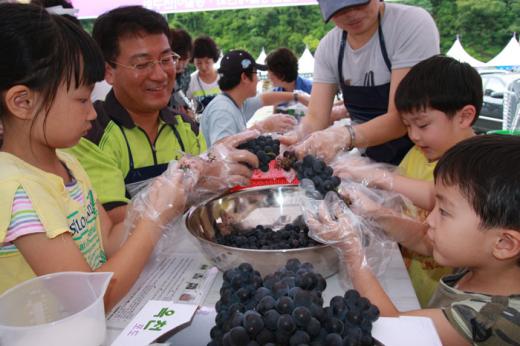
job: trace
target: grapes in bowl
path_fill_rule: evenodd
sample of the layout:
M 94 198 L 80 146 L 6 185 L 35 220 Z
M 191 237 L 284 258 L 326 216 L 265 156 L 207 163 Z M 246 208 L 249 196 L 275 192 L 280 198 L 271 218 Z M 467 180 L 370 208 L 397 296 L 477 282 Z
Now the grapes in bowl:
M 280 268 L 292 257 L 304 262 L 313 263 L 316 272 L 327 278 L 338 271 L 338 259 L 335 251 L 331 246 L 318 243 L 308 237 L 308 230 L 301 216 L 302 212 L 300 204 L 301 192 L 297 185 L 274 185 L 253 188 L 230 193 L 211 199 L 191 208 L 186 214 L 186 228 L 198 241 L 205 256 L 222 271 L 235 267 L 244 262 L 251 263 L 263 275 L 272 272 L 273 268 Z

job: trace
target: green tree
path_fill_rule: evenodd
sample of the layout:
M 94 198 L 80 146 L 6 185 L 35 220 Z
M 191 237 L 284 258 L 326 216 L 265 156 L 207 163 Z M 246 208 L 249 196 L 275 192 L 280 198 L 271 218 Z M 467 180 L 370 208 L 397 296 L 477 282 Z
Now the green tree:
M 314 53 L 322 37 L 333 27 L 332 23 L 324 24 L 317 5 L 304 6 L 251 9 L 170 14 L 166 16 L 171 27 L 182 27 L 191 33 L 194 38 L 203 34 L 212 36 L 223 51 L 238 48 L 247 49 L 256 57 L 264 47 L 267 52 L 282 46 L 290 48 L 298 55 L 302 53 L 306 45 Z M 520 0 L 400 0 L 395 2 L 422 7 L 431 13 L 439 29 L 441 52 L 445 53 L 452 45 L 458 34 L 466 50 L 477 59 L 487 61 L 498 53 L 509 42 L 513 32 L 520 32 Z M 85 20 L 81 23 L 91 33 L 94 20 Z

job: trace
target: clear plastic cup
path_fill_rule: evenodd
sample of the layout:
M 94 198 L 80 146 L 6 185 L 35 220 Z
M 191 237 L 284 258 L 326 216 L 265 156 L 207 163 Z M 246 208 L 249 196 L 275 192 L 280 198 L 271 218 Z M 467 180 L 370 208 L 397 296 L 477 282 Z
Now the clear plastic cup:
M 106 325 L 103 298 L 113 273 L 59 272 L 33 278 L 10 289 L 0 296 L 0 345 L 19 346 L 33 345 L 46 346 L 59 346 L 64 345 L 85 346 L 102 345 L 106 335 Z

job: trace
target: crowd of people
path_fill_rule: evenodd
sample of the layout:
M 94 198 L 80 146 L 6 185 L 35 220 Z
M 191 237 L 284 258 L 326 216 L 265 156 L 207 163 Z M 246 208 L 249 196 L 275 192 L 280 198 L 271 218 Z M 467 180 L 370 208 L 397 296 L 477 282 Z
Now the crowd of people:
M 339 192 L 352 202 L 348 207 L 334 195 L 324 197 L 319 215 L 307 213 L 308 226 L 315 237 L 336 247 L 354 287 L 380 309 L 382 316 L 413 315 L 431 317 L 444 345 L 515 345 L 520 339 L 520 136 L 476 135 L 472 129 L 481 109 L 483 94 L 480 75 L 470 66 L 439 54 L 439 34 L 433 18 L 422 8 L 374 0 L 318 0 L 324 21 L 335 23 L 317 47 L 313 81 L 299 77 L 296 57 L 288 48 L 279 48 L 268 54 L 265 65 L 257 63 L 249 52 L 237 48 L 223 53 L 218 69 L 214 67 L 222 52 L 213 38 L 204 35 L 194 39 L 182 28 L 170 28 L 163 15 L 140 6 L 124 6 L 109 11 L 97 18 L 90 36 L 70 12 L 56 14 L 51 8 L 73 9 L 66 1 L 35 1 L 31 4 L 0 3 L 0 44 L 6 49 L 0 57 L 0 293 L 32 277 L 60 271 L 108 271 L 115 272 L 104 301 L 108 310 L 123 298 L 138 278 L 155 247 L 165 235 L 176 237 L 171 225 L 191 205 L 236 185 L 247 185 L 259 160 L 239 145 L 264 133 L 276 134 L 286 150 L 293 150 L 299 159 L 310 154 L 325 160 L 344 183 Z M 422 309 L 400 312 L 391 302 L 366 259 L 363 236 L 356 224 L 360 218 L 377 224 L 389 237 L 398 242 Z M 291 103 L 305 104 L 308 113 L 300 120 L 286 114 L 275 114 L 249 125 L 258 108 Z M 410 201 L 410 208 L 399 214 L 370 195 L 370 189 L 398 194 Z M 266 71 L 275 89 L 257 94 L 258 71 Z M 108 92 L 93 103 L 90 96 L 99 81 L 108 86 Z M 347 125 L 335 120 L 348 117 Z

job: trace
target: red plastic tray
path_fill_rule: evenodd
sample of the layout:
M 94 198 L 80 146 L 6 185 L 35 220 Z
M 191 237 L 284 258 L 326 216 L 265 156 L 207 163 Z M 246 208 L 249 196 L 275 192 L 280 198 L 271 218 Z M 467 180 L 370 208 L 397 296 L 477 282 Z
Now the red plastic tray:
M 254 171 L 249 185 L 245 186 L 236 186 L 230 189 L 230 192 L 233 192 L 254 187 L 271 185 L 290 184 L 298 184 L 299 182 L 296 176 L 292 181 L 288 181 L 286 177 L 286 173 L 283 169 L 275 168 L 276 164 L 275 159 L 269 163 L 269 168 L 268 172 L 263 172 L 259 169 L 255 169 Z

